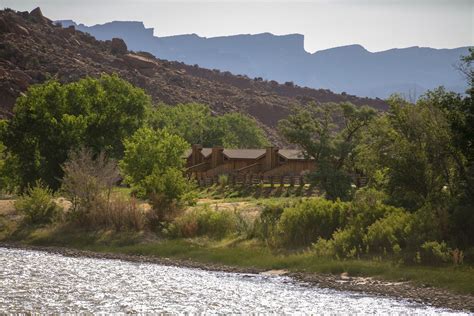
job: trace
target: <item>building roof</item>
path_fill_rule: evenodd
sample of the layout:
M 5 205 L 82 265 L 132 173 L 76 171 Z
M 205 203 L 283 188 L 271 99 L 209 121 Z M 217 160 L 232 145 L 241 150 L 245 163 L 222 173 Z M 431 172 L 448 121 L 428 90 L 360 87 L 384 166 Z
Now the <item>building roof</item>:
M 291 160 L 304 160 L 308 159 L 301 150 L 287 149 L 279 149 L 278 152 L 279 155 L 286 159 Z
M 212 152 L 212 148 L 202 148 L 201 153 L 203 156 L 207 158 Z M 183 155 L 183 158 L 188 158 L 190 157 L 192 153 L 192 149 L 186 149 Z
M 225 149 L 224 148 L 223 153 L 227 158 L 232 159 L 257 159 L 265 155 L 266 151 L 265 149 Z
M 258 159 L 262 157 L 266 154 L 266 149 L 223 149 L 223 154 L 229 159 Z M 294 149 L 279 149 L 278 154 L 285 159 L 292 160 L 300 160 L 313 159 L 305 157 L 303 151 Z M 201 153 L 207 159 L 212 153 L 212 148 L 202 148 Z M 192 149 L 187 149 L 184 154 L 182 158 L 188 158 L 192 153 Z
M 212 151 L 212 148 L 202 148 L 201 152 L 203 156 L 207 158 L 207 157 L 211 155 Z

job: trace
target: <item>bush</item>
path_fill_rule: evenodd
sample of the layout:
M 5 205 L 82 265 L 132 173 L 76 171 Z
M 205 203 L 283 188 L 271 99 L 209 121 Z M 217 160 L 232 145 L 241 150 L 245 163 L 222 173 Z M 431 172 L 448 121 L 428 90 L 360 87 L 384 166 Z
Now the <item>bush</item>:
M 109 196 L 114 184 L 116 183 L 119 177 L 117 167 L 114 161 L 108 160 L 104 153 L 101 153 L 95 157 L 93 153 L 90 149 L 83 148 L 69 154 L 69 160 L 62 165 L 64 176 L 62 180 L 62 190 L 67 198 L 72 202 L 72 206 L 70 210 L 69 218 L 74 220 L 83 225 L 87 226 L 91 224 L 91 217 L 88 215 L 93 212 L 96 213 L 108 209 L 109 205 Z
M 178 215 L 181 210 L 180 206 L 174 201 L 169 201 L 167 197 L 161 193 L 159 194 L 151 194 L 149 197 L 149 201 L 152 207 L 152 208 L 147 214 L 147 222 L 149 227 L 153 230 L 162 228 L 165 222 L 170 222 Z
M 333 202 L 319 198 L 306 200 L 284 210 L 278 223 L 278 237 L 281 244 L 288 246 L 308 246 L 320 237 L 327 239 L 331 238 L 333 232 L 346 226 L 351 210 L 350 204 L 343 202 Z
M 79 150 L 70 153 L 68 161 L 63 164 L 64 177 L 62 180 L 62 189 L 66 196 L 71 200 L 72 204 L 69 215 L 69 220 L 74 221 L 75 223 L 87 228 L 102 228 L 113 229 L 117 231 L 130 230 L 139 231 L 143 229 L 146 221 L 143 213 L 139 208 L 135 199 L 128 199 L 119 195 L 112 196 L 112 188 L 119 178 L 117 166 L 115 162 L 107 158 L 103 152 L 95 156 L 90 149 L 83 148 Z
M 319 238 L 316 243 L 312 244 L 312 249 L 315 254 L 316 255 L 322 257 L 332 257 L 336 255 L 335 249 L 334 248 L 334 244 L 333 240 L 323 239 L 325 238 Z
M 427 241 L 422 244 L 420 253 L 421 257 L 421 262 L 431 264 L 440 264 L 445 263 L 451 260 L 451 250 L 444 241 L 440 243 L 436 241 Z
M 255 227 L 255 236 L 260 239 L 266 241 L 271 245 L 275 244 L 276 231 L 276 227 L 279 220 L 284 210 L 284 207 L 273 205 L 267 205 L 262 211 L 260 215 L 256 220 L 254 225 Z
M 134 192 L 137 196 L 151 198 L 155 196 L 160 196 L 160 204 L 178 202 L 182 199 L 183 195 L 191 189 L 189 181 L 185 178 L 183 173 L 184 163 L 182 156 L 188 145 L 181 137 L 169 133 L 165 130 L 155 131 L 149 128 L 140 128 L 132 137 L 125 140 L 125 154 L 124 158 L 120 163 L 121 170 L 125 177 L 125 182 L 131 185 Z
M 223 189 L 228 185 L 229 181 L 229 176 L 226 174 L 220 174 L 218 178 L 218 183 L 221 189 Z
M 145 225 L 145 217 L 142 211 L 139 207 L 136 200 L 133 198 L 127 198 L 120 196 L 114 196 L 104 208 L 99 207 L 93 209 L 89 216 L 91 219 L 91 225 L 97 227 L 114 229 L 116 231 L 140 231 L 144 229 Z
M 382 218 L 386 215 L 391 213 L 397 211 L 398 209 L 392 206 L 385 204 L 386 195 L 382 192 L 369 188 L 365 188 L 357 191 L 352 202 L 352 204 L 354 211 L 354 217 L 351 221 L 351 225 L 357 226 L 359 230 L 360 229 L 366 229 L 377 220 Z
M 256 221 L 254 217 L 249 215 L 248 213 L 239 212 L 236 210 L 234 210 L 234 213 L 236 221 L 236 230 L 237 234 L 238 234 L 244 238 L 248 239 L 253 238 L 256 236 Z
M 406 233 L 406 244 L 407 250 L 412 251 L 410 252 L 418 251 L 420 247 L 425 241 L 442 240 L 442 234 L 440 230 L 441 225 L 439 216 L 434 211 L 429 205 L 425 206 L 412 214 L 412 219 Z
M 238 219 L 233 211 L 224 211 L 212 210 L 207 206 L 195 209 L 184 214 L 174 220 L 175 230 L 175 235 L 178 237 L 187 237 L 187 238 L 199 236 L 206 236 L 214 238 L 222 238 L 228 235 L 239 232 L 238 231 L 239 226 Z
M 353 227 L 351 227 L 347 229 L 338 229 L 333 235 L 332 240 L 335 256 L 342 258 L 352 258 L 361 252 L 361 242 L 360 244 L 361 236 L 360 232 Z
M 368 252 L 389 253 L 389 252 L 396 253 L 401 249 L 405 247 L 408 230 L 411 224 L 412 216 L 406 212 L 401 210 L 392 213 L 383 218 L 376 221 L 376 222 L 369 226 L 367 232 L 363 238 L 364 245 Z
M 56 203 L 53 198 L 52 190 L 40 182 L 38 180 L 34 187 L 29 187 L 23 195 L 15 202 L 14 206 L 17 211 L 25 215 L 25 221 L 35 224 L 46 223 L 51 223 L 56 218 L 60 211 L 60 207 Z

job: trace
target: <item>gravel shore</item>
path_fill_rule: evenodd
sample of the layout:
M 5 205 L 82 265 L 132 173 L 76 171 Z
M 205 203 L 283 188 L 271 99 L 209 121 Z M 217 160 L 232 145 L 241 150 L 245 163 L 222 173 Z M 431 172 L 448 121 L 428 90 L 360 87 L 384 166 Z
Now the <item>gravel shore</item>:
M 0 247 L 40 251 L 72 257 L 86 257 L 100 259 L 111 259 L 138 262 L 202 269 L 212 271 L 218 271 L 236 273 L 276 275 L 286 275 L 298 281 L 309 283 L 321 287 L 334 289 L 338 290 L 360 292 L 390 297 L 407 299 L 413 301 L 439 307 L 465 311 L 474 312 L 474 296 L 457 294 L 451 292 L 443 289 L 426 286 L 417 286 L 410 282 L 391 282 L 379 280 L 369 277 L 352 277 L 344 273 L 340 275 L 323 274 L 300 272 L 288 272 L 284 270 L 275 270 L 270 271 L 254 268 L 245 268 L 209 263 L 203 263 L 187 260 L 174 259 L 151 256 L 145 256 L 110 253 L 101 253 L 60 247 L 32 246 L 20 244 L 6 243 L 0 243 Z

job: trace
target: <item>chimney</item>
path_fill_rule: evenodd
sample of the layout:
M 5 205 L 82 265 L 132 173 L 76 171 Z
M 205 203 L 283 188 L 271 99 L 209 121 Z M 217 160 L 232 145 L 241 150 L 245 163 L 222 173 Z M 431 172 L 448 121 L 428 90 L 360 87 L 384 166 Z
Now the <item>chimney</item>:
M 270 147 L 266 147 L 265 164 L 265 170 L 270 170 L 274 168 L 278 165 L 278 148 L 274 146 L 268 146 Z
M 202 162 L 203 158 L 201 153 L 202 147 L 202 145 L 198 144 L 193 144 L 192 147 L 191 163 L 192 165 L 196 165 Z
M 212 148 L 211 163 L 211 168 L 214 168 L 223 163 L 223 152 L 224 148 L 221 146 L 215 146 Z

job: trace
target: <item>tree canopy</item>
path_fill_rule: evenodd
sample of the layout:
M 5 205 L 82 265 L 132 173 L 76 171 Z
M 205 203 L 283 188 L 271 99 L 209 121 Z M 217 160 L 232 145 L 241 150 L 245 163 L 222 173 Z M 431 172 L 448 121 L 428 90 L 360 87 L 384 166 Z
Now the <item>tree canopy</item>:
M 73 83 L 62 84 L 54 80 L 30 87 L 24 96 L 20 97 L 15 104 L 13 117 L 7 124 L 3 139 L 9 150 L 18 160 L 18 171 L 23 189 L 37 179 L 41 179 L 52 188 L 58 188 L 62 172 L 60 165 L 66 160 L 70 150 L 81 147 L 92 148 L 95 152 L 104 151 L 112 158 L 120 158 L 123 153 L 122 139 L 133 134 L 142 124 L 146 108 L 150 107 L 150 99 L 143 90 L 135 87 L 115 75 L 103 75 L 97 79 L 88 77 Z
M 190 144 L 201 144 L 206 147 L 219 146 L 223 146 L 229 148 L 255 148 L 262 147 L 268 144 L 264 131 L 258 125 L 254 118 L 238 113 L 229 113 L 222 115 L 212 115 L 210 108 L 201 104 L 191 103 L 189 104 L 180 104 L 175 106 L 159 105 L 152 111 L 149 117 L 149 125 L 155 129 L 161 129 L 165 128 L 182 137 Z
M 311 175 L 312 181 L 325 191 L 328 198 L 333 199 L 339 198 L 346 199 L 350 198 L 352 162 L 354 158 L 357 141 L 363 131 L 375 116 L 375 110 L 365 107 L 358 108 L 348 102 L 339 104 L 331 103 L 319 105 L 315 103 L 310 103 L 304 107 L 296 107 L 291 115 L 279 123 L 279 129 L 288 141 L 300 145 L 307 155 L 315 159 L 317 166 L 317 171 Z
M 175 199 L 179 199 L 185 192 L 187 185 L 183 172 L 184 162 L 183 155 L 189 144 L 179 136 L 170 133 L 166 130 L 161 130 L 155 131 L 149 127 L 144 127 L 136 131 L 134 135 L 124 141 L 125 149 L 124 157 L 120 164 L 121 173 L 125 176 L 125 182 L 131 185 L 134 192 L 139 196 L 144 197 L 148 197 L 159 194 L 163 194 L 168 201 Z

